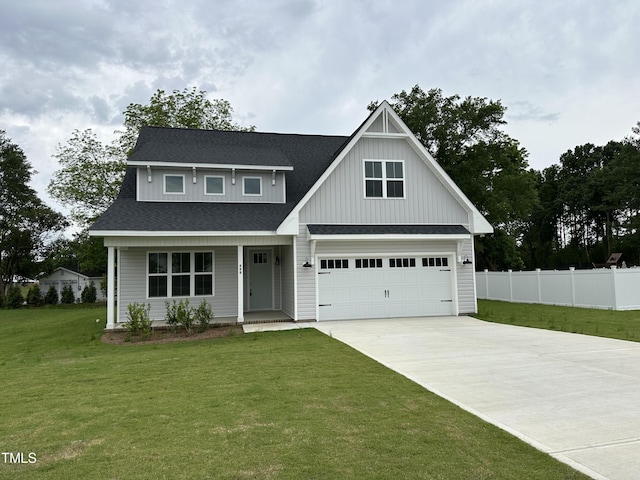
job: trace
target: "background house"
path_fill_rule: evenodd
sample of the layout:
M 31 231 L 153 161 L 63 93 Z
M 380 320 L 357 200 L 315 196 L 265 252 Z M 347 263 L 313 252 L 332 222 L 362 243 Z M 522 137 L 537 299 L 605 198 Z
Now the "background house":
M 63 267 L 59 267 L 50 274 L 40 278 L 39 283 L 41 292 L 44 297 L 52 284 L 58 292 L 59 298 L 63 289 L 67 284 L 72 287 L 76 301 L 80 301 L 83 289 L 88 286 L 93 282 L 96 288 L 98 302 L 105 302 L 106 298 L 101 288 L 102 276 L 89 276 Z

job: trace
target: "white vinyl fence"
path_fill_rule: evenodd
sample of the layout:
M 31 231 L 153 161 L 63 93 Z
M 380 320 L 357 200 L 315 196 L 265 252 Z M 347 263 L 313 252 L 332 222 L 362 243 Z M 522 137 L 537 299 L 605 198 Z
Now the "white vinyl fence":
M 476 272 L 477 294 L 479 299 L 499 300 L 520 303 L 533 303 L 618 310 L 640 310 L 640 268 L 618 269 L 576 270 L 572 268 L 568 271 L 537 271 Z

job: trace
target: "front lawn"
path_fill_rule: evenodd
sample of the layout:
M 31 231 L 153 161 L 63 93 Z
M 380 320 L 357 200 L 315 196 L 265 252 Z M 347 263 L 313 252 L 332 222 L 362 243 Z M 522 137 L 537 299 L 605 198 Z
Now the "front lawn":
M 232 336 L 210 340 L 156 345 L 106 345 L 99 338 L 105 323 L 105 309 L 67 308 L 45 308 L 13 311 L 0 309 L 0 368 L 2 384 L 0 399 L 0 449 L 4 452 L 36 454 L 36 463 L 17 464 L 0 461 L 0 478 L 21 479 L 323 479 L 583 479 L 587 477 L 440 398 L 337 341 L 311 329 Z
M 619 311 L 556 306 L 549 305 L 516 303 L 488 300 L 478 300 L 479 313 L 473 316 L 486 321 L 567 332 L 598 336 L 633 341 L 640 341 L 640 311 Z

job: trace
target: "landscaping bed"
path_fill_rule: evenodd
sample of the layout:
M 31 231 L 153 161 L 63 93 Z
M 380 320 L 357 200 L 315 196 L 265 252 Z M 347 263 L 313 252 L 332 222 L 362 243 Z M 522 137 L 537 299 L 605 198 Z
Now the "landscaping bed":
M 241 326 L 237 325 L 223 325 L 219 326 L 213 326 L 202 332 L 195 332 L 189 333 L 182 330 L 175 330 L 168 328 L 155 328 L 149 337 L 133 335 L 129 332 L 125 330 L 117 331 L 109 331 L 102 334 L 101 339 L 103 343 L 119 345 L 152 344 L 161 344 L 175 342 L 192 341 L 226 337 L 242 334 L 243 330 Z

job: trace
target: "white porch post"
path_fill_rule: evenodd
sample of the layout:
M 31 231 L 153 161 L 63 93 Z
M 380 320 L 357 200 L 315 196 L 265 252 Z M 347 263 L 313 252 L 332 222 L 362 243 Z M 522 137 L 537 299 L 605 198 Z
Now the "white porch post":
M 106 329 L 113 329 L 115 326 L 115 257 L 115 248 L 110 246 L 108 249 L 108 258 L 107 281 L 107 320 Z
M 238 281 L 237 288 L 238 293 L 237 306 L 237 323 L 244 323 L 244 314 L 243 316 L 244 308 L 244 283 L 243 260 L 243 251 L 244 249 L 242 245 L 237 245 L 237 270 L 238 274 L 237 281 Z

